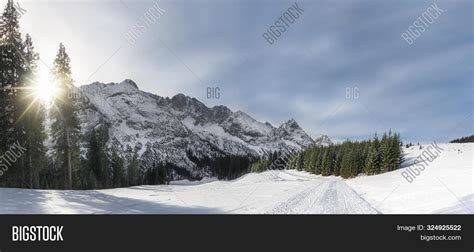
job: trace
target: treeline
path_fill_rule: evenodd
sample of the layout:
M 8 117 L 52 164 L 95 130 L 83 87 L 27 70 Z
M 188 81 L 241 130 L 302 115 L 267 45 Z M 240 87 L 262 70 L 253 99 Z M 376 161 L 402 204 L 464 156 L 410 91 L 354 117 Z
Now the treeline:
M 167 165 L 156 164 L 149 173 L 140 175 L 138 149 L 127 149 L 124 154 L 122 146 L 116 139 L 109 140 L 106 125 L 88 132 L 82 132 L 78 118 L 78 105 L 75 87 L 70 65 L 71 61 L 63 44 L 61 44 L 52 65 L 51 76 L 56 85 L 56 89 L 49 115 L 44 112 L 48 110 L 44 102 L 39 99 L 38 86 L 36 82 L 38 55 L 34 49 L 32 37 L 27 34 L 24 39 L 20 32 L 19 21 L 20 15 L 12 0 L 8 0 L 0 20 L 0 183 L 0 187 L 37 188 L 48 189 L 82 189 L 105 188 L 136 185 L 144 183 L 166 183 L 167 174 L 163 171 Z M 44 125 L 48 115 L 51 123 L 49 135 L 50 150 L 44 145 L 48 135 Z
M 229 180 L 237 178 L 249 172 L 249 168 L 251 163 L 256 159 L 250 156 L 232 155 L 226 155 L 217 157 L 212 160 L 210 166 L 211 176 L 217 177 L 219 179 L 224 179 Z
M 211 158 L 207 157 L 200 158 L 194 157 L 191 151 L 187 151 L 187 157 L 201 169 L 207 170 L 209 175 L 220 179 L 231 180 L 239 177 L 249 172 L 251 164 L 259 159 L 250 155 L 236 155 L 222 154 Z
M 397 169 L 403 161 L 403 153 L 402 149 L 403 145 L 399 134 L 390 132 L 384 133 L 381 140 L 376 134 L 373 139 L 364 141 L 346 141 L 341 144 L 337 144 L 328 146 L 316 146 L 300 152 L 291 156 L 286 166 L 273 166 L 275 167 L 302 170 L 316 174 L 320 174 L 324 176 L 334 175 L 341 176 L 345 178 L 354 177 L 361 173 L 370 175 L 382 173 Z M 252 164 L 251 171 L 256 172 L 260 172 L 269 168 L 271 164 L 277 159 L 270 159 L 260 160 Z
M 251 164 L 250 168 L 250 172 L 262 172 L 269 169 L 281 169 L 285 168 L 285 163 L 289 160 L 293 158 L 297 153 L 295 150 L 287 149 L 284 152 L 280 151 L 272 151 L 265 153 L 267 154 L 263 156 L 263 158 L 256 161 Z
M 474 142 L 474 135 L 470 135 L 472 136 L 468 136 L 455 139 L 449 142 L 452 143 L 465 143 Z
M 121 165 L 113 155 L 108 159 L 101 159 L 99 164 L 88 162 L 85 167 L 95 167 L 92 169 L 78 169 L 84 162 L 81 156 L 79 144 L 82 138 L 79 122 L 77 116 L 77 103 L 70 94 L 75 88 L 70 65 L 71 61 L 63 44 L 59 44 L 59 49 L 53 62 L 50 74 L 57 88 L 53 98 L 54 102 L 49 114 L 44 113 L 47 109 L 44 102 L 40 100 L 40 87 L 36 82 L 38 55 L 34 49 L 32 37 L 27 34 L 24 40 L 20 32 L 19 21 L 20 15 L 14 4 L 13 0 L 8 0 L 1 17 L 0 28 L 0 149 L 1 156 L 0 161 L 1 176 L 0 186 L 5 187 L 36 188 L 62 188 L 69 189 L 81 187 L 94 187 L 98 184 L 104 185 L 104 181 L 96 182 L 88 180 L 93 172 L 95 178 L 105 178 L 104 171 L 99 171 L 95 166 L 102 166 L 108 161 L 114 172 L 116 167 Z M 47 136 L 45 127 L 46 115 L 51 122 L 50 137 L 51 149 L 46 149 L 45 142 Z M 116 171 L 108 184 L 118 184 Z M 19 153 L 12 152 L 12 146 L 19 146 L 24 152 Z
M 0 171 L 1 175 L 0 186 L 12 186 L 36 188 L 40 187 L 40 168 L 46 162 L 44 141 L 46 136 L 44 129 L 45 109 L 35 95 L 35 79 L 37 64 L 39 57 L 35 52 L 31 36 L 27 34 L 24 40 L 19 30 L 19 14 L 15 8 L 13 0 L 8 0 L 6 7 L 0 19 L 0 128 Z M 17 151 L 11 146 L 19 146 L 15 149 L 23 151 Z
M 73 188 L 78 189 L 95 189 L 110 188 L 130 186 L 135 186 L 141 184 L 148 184 L 148 180 L 152 177 L 158 181 L 165 181 L 165 179 L 160 178 L 156 175 L 152 176 L 147 174 L 140 174 L 139 159 L 138 148 L 126 148 L 124 153 L 122 146 L 116 138 L 109 141 L 108 136 L 107 125 L 102 126 L 93 130 L 84 136 L 86 144 L 84 148 L 86 151 L 86 155 L 80 157 L 80 163 L 75 170 L 76 171 L 73 177 Z M 154 163 L 153 172 L 157 171 L 158 167 Z M 107 145 L 108 141 L 112 144 Z
M 268 170 L 270 166 L 272 163 L 272 161 L 267 159 L 260 159 L 262 160 L 258 160 L 251 165 L 250 170 L 252 172 L 258 172 L 256 173 L 262 172 Z

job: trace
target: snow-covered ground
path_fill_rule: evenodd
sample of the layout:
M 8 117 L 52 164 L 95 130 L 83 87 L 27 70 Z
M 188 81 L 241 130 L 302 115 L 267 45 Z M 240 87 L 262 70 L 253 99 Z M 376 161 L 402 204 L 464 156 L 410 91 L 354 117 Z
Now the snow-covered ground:
M 248 174 L 236 180 L 230 181 L 214 181 L 206 183 L 200 183 L 179 181 L 170 185 L 148 186 L 103 190 L 79 191 L 39 190 L 15 189 L 0 189 L 0 213 L 20 213 L 75 214 L 144 214 L 167 213 L 241 213 L 245 214 L 258 213 L 377 213 L 377 211 L 355 193 L 341 178 L 331 177 L 326 178 L 295 171 L 285 171 L 281 172 L 266 172 L 258 174 Z
M 400 170 L 380 175 L 345 180 L 338 177 L 323 177 L 296 171 L 265 172 L 258 174 L 252 173 L 232 181 L 217 181 L 209 180 L 198 183 L 194 182 L 178 181 L 170 185 L 148 186 L 115 189 L 82 191 L 35 190 L 0 188 L 0 213 L 9 214 L 29 214 L 33 213 L 58 214 L 151 214 L 170 213 L 175 214 L 194 213 L 281 214 L 344 214 L 411 213 L 472 213 L 473 195 L 473 144 L 450 144 L 440 146 L 445 149 L 437 159 L 419 176 L 412 183 L 408 183 L 400 174 L 404 170 Z M 407 151 L 407 162 L 412 162 L 422 151 L 416 146 Z
M 474 143 L 467 143 L 463 144 L 439 144 L 440 150 L 437 158 L 425 165 L 426 168 L 410 183 L 400 174 L 410 168 L 421 167 L 413 165 L 391 172 L 374 176 L 363 176 L 353 179 L 347 180 L 347 184 L 360 194 L 363 198 L 382 213 L 395 214 L 474 214 L 474 182 L 473 178 L 474 172 Z M 427 149 L 429 145 L 424 145 L 420 151 L 419 146 L 414 146 L 404 150 L 407 155 L 405 163 L 411 164 Z

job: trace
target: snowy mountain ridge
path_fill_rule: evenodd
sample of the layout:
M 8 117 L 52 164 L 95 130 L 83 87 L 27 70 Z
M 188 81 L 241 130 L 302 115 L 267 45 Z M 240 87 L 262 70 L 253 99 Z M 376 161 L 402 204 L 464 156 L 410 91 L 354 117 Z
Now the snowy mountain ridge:
M 317 138 L 314 140 L 316 144 L 316 145 L 329 146 L 334 144 L 331 140 L 327 135 L 321 135 L 321 136 Z
M 274 127 L 269 123 L 263 123 L 256 120 L 249 115 L 241 111 L 234 112 L 224 106 L 208 107 L 198 100 L 182 94 L 178 94 L 170 98 L 141 91 L 136 83 L 131 80 L 126 80 L 120 83 L 113 83 L 107 84 L 96 82 L 79 88 L 82 98 L 79 103 L 81 107 L 79 117 L 83 132 L 86 134 L 94 128 L 105 126 L 108 131 L 109 139 L 117 139 L 125 153 L 137 149 L 143 163 L 140 167 L 150 168 L 153 162 L 166 162 L 187 170 L 191 176 L 202 177 L 207 175 L 206 171 L 196 165 L 192 160 L 218 156 L 223 154 L 260 156 L 271 151 L 276 151 L 285 148 L 294 148 L 301 149 L 317 144 L 298 124 L 293 118 L 278 127 Z

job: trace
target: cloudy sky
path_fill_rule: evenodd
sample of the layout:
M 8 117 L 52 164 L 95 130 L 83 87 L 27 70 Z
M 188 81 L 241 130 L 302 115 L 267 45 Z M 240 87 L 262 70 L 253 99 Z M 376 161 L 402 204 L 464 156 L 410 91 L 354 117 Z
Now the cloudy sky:
M 224 104 L 234 110 L 242 110 L 259 120 L 277 125 L 293 117 L 313 138 L 325 133 L 333 139 L 362 139 L 390 129 L 400 132 L 404 140 L 426 142 L 434 140 L 443 141 L 473 133 L 473 1 L 435 1 L 442 12 L 410 46 L 400 35 L 434 2 L 417 0 L 360 1 L 356 0 L 297 1 L 304 12 L 273 45 L 268 44 L 261 35 L 294 3 L 289 1 L 174 0 L 157 2 L 166 12 L 131 45 L 124 35 L 154 5 L 156 1 L 77 1 L 18 0 L 25 11 L 21 20 L 22 32 L 31 34 L 42 61 L 40 71 L 44 75 L 52 62 L 60 42 L 64 43 L 71 57 L 74 77 L 77 86 L 97 81 L 108 83 L 132 78 L 142 90 L 165 96 L 183 93 L 197 98 L 209 106 Z M 207 87 L 220 87 L 221 96 L 219 100 L 206 98 Z M 358 99 L 346 99 L 346 89 L 358 91 Z M 7 0 L 0 0 L 3 6 Z

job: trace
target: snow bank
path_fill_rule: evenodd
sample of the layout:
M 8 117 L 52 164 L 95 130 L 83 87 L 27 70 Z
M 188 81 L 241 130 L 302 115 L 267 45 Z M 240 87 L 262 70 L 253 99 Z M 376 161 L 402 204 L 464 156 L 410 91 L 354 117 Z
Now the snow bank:
M 403 177 L 401 173 L 408 169 L 414 169 L 413 161 L 429 146 L 424 144 L 423 149 L 419 149 L 419 146 L 413 146 L 408 149 L 404 149 L 406 154 L 406 162 L 407 166 L 399 170 L 383 174 L 372 176 L 363 176 L 347 180 L 346 183 L 351 187 L 373 206 L 383 213 L 394 214 L 470 214 L 474 213 L 474 193 L 473 174 L 474 170 L 473 159 L 474 143 L 466 143 L 462 144 L 438 144 L 443 150 L 437 158 L 427 166 L 427 168 L 410 183 Z

